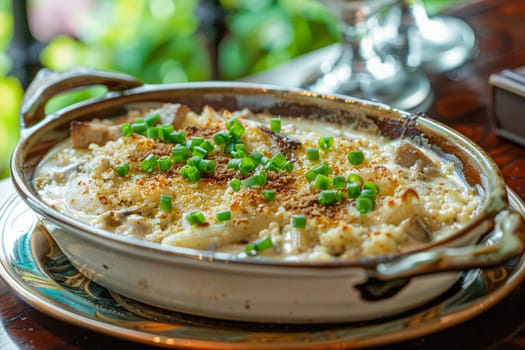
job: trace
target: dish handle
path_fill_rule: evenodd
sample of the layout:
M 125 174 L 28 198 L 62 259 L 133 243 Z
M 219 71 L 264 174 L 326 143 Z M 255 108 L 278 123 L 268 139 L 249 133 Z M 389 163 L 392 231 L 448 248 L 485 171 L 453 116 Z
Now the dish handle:
M 519 213 L 511 210 L 502 210 L 494 219 L 494 225 L 493 230 L 486 234 L 483 243 L 464 247 L 440 248 L 415 253 L 399 259 L 378 264 L 373 274 L 375 278 L 385 281 L 400 279 L 437 272 L 463 270 L 497 265 L 503 263 L 509 259 L 522 254 L 525 248 L 525 227 L 523 219 Z
M 21 111 L 21 130 L 29 128 L 33 126 L 45 118 L 45 107 L 48 101 L 53 97 L 61 93 L 84 87 L 98 85 L 102 85 L 107 87 L 109 91 L 121 91 L 144 85 L 143 83 L 129 75 L 121 73 L 111 72 L 82 67 L 77 67 L 61 72 L 56 72 L 45 68 L 40 70 L 27 89 L 22 102 Z

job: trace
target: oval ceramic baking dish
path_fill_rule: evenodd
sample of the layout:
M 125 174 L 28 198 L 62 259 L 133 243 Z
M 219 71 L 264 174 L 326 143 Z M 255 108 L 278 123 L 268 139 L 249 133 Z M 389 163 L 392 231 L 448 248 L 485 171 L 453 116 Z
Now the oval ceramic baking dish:
M 125 75 L 84 69 L 77 69 L 62 73 L 42 71 L 29 88 L 22 109 L 22 134 L 12 158 L 12 178 L 18 192 L 25 202 L 37 213 L 59 246 L 75 266 L 90 279 L 122 295 L 163 308 L 205 316 L 245 321 L 298 323 L 354 321 L 384 317 L 413 308 L 438 296 L 455 283 L 461 270 L 502 263 L 507 259 L 522 253 L 524 236 L 521 216 L 508 207 L 506 187 L 497 166 L 480 147 L 455 131 L 425 116 L 408 114 L 377 103 L 343 97 L 323 96 L 311 92 L 251 84 L 218 82 L 159 85 L 144 85 Z M 329 262 L 299 262 L 270 259 L 243 259 L 230 254 L 176 247 L 168 247 L 120 236 L 88 225 L 58 212 L 42 201 L 32 186 L 34 170 L 49 149 L 69 136 L 70 122 L 99 118 L 108 118 L 121 114 L 130 106 L 144 104 L 181 103 L 197 111 L 208 105 L 218 109 L 263 111 L 277 115 L 328 120 L 339 123 L 358 122 L 363 124 L 372 123 L 385 135 L 392 138 L 424 138 L 429 144 L 454 157 L 458 163 L 457 169 L 471 186 L 478 188 L 481 195 L 480 214 L 463 228 L 443 239 L 403 253 Z M 102 97 L 78 103 L 45 118 L 44 107 L 49 98 L 61 92 L 88 85 L 106 85 L 110 91 Z

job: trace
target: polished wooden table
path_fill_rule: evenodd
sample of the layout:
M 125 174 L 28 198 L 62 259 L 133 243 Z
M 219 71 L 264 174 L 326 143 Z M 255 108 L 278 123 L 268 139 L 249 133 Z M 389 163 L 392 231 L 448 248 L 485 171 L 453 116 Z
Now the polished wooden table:
M 498 163 L 509 186 L 518 193 L 521 198 L 525 198 L 525 148 L 497 137 L 493 133 L 488 115 L 489 93 L 488 79 L 490 74 L 525 64 L 525 0 L 480 0 L 452 9 L 449 13 L 463 19 L 473 26 L 479 39 L 479 55 L 465 67 L 451 74 L 432 75 L 431 80 L 434 92 L 434 100 L 427 113 L 431 116 L 449 125 L 478 142 Z M 36 310 L 22 301 L 0 280 L 0 322 L 3 326 L 0 332 L 0 349 L 145 349 L 143 345 L 128 342 L 89 331 L 54 319 Z M 460 325 L 417 339 L 382 347 L 380 349 L 486 349 L 509 350 L 525 349 L 525 281 L 499 304 L 476 317 Z M 253 81 L 289 84 L 294 81 L 292 76 L 320 58 L 321 53 L 317 52 L 296 60 L 290 65 L 249 79 Z M 0 202 L 6 192 L 0 192 Z

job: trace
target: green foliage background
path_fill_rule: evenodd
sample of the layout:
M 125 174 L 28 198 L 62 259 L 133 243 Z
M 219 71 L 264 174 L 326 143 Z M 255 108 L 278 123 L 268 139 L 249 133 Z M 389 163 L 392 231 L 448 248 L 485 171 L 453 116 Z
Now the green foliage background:
M 209 52 L 211 35 L 205 36 L 200 29 L 196 12 L 199 0 L 97 0 L 91 12 L 78 21 L 73 38 L 66 36 L 59 36 L 52 39 L 41 53 L 41 65 L 54 70 L 62 70 L 75 66 L 87 66 L 128 73 L 147 83 L 166 83 L 217 79 L 232 80 L 276 66 L 297 56 L 335 42 L 340 37 L 338 29 L 328 12 L 314 0 L 218 0 L 226 12 L 226 35 L 217 48 L 217 75 L 213 75 L 213 66 Z M 18 139 L 19 109 L 23 94 L 23 90 L 18 79 L 8 75 L 12 64 L 6 52 L 12 36 L 13 20 L 11 13 L 11 0 L 0 0 L 0 178 L 8 176 L 9 157 Z M 105 93 L 104 89 L 95 87 L 58 96 L 47 103 L 46 112 L 50 113 L 70 104 Z M 427 0 L 426 4 L 430 13 L 435 13 L 459 0 Z
M 23 91 L 19 81 L 15 78 L 7 75 L 11 68 L 11 63 L 6 53 L 10 39 L 12 35 L 13 21 L 10 9 L 11 4 L 9 0 L 0 0 L 0 178 L 4 177 L 8 175 L 8 164 L 9 156 L 18 139 L 18 117 Z
M 305 0 L 262 0 L 258 1 L 242 0 L 220 0 L 221 5 L 229 12 L 226 21 L 229 33 L 220 44 L 218 58 L 220 74 L 222 79 L 235 79 L 239 77 L 268 69 L 307 52 L 320 48 L 336 41 L 339 36 L 338 28 L 327 10 L 315 1 Z

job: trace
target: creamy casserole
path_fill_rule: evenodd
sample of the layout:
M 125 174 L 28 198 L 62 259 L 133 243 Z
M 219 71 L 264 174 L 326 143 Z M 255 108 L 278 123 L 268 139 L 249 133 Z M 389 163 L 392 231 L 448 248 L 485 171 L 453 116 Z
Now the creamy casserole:
M 217 111 L 207 106 L 198 114 L 183 105 L 170 104 L 154 110 L 134 110 L 119 119 L 72 123 L 70 138 L 53 148 L 36 169 L 33 186 L 45 202 L 60 212 L 90 224 L 119 234 L 166 245 L 235 253 L 241 256 L 277 257 L 288 260 L 326 261 L 399 252 L 443 238 L 472 220 L 479 213 L 480 195 L 459 176 L 454 158 L 437 153 L 422 140 L 390 139 L 369 128 L 365 132 L 352 126 L 241 111 Z

